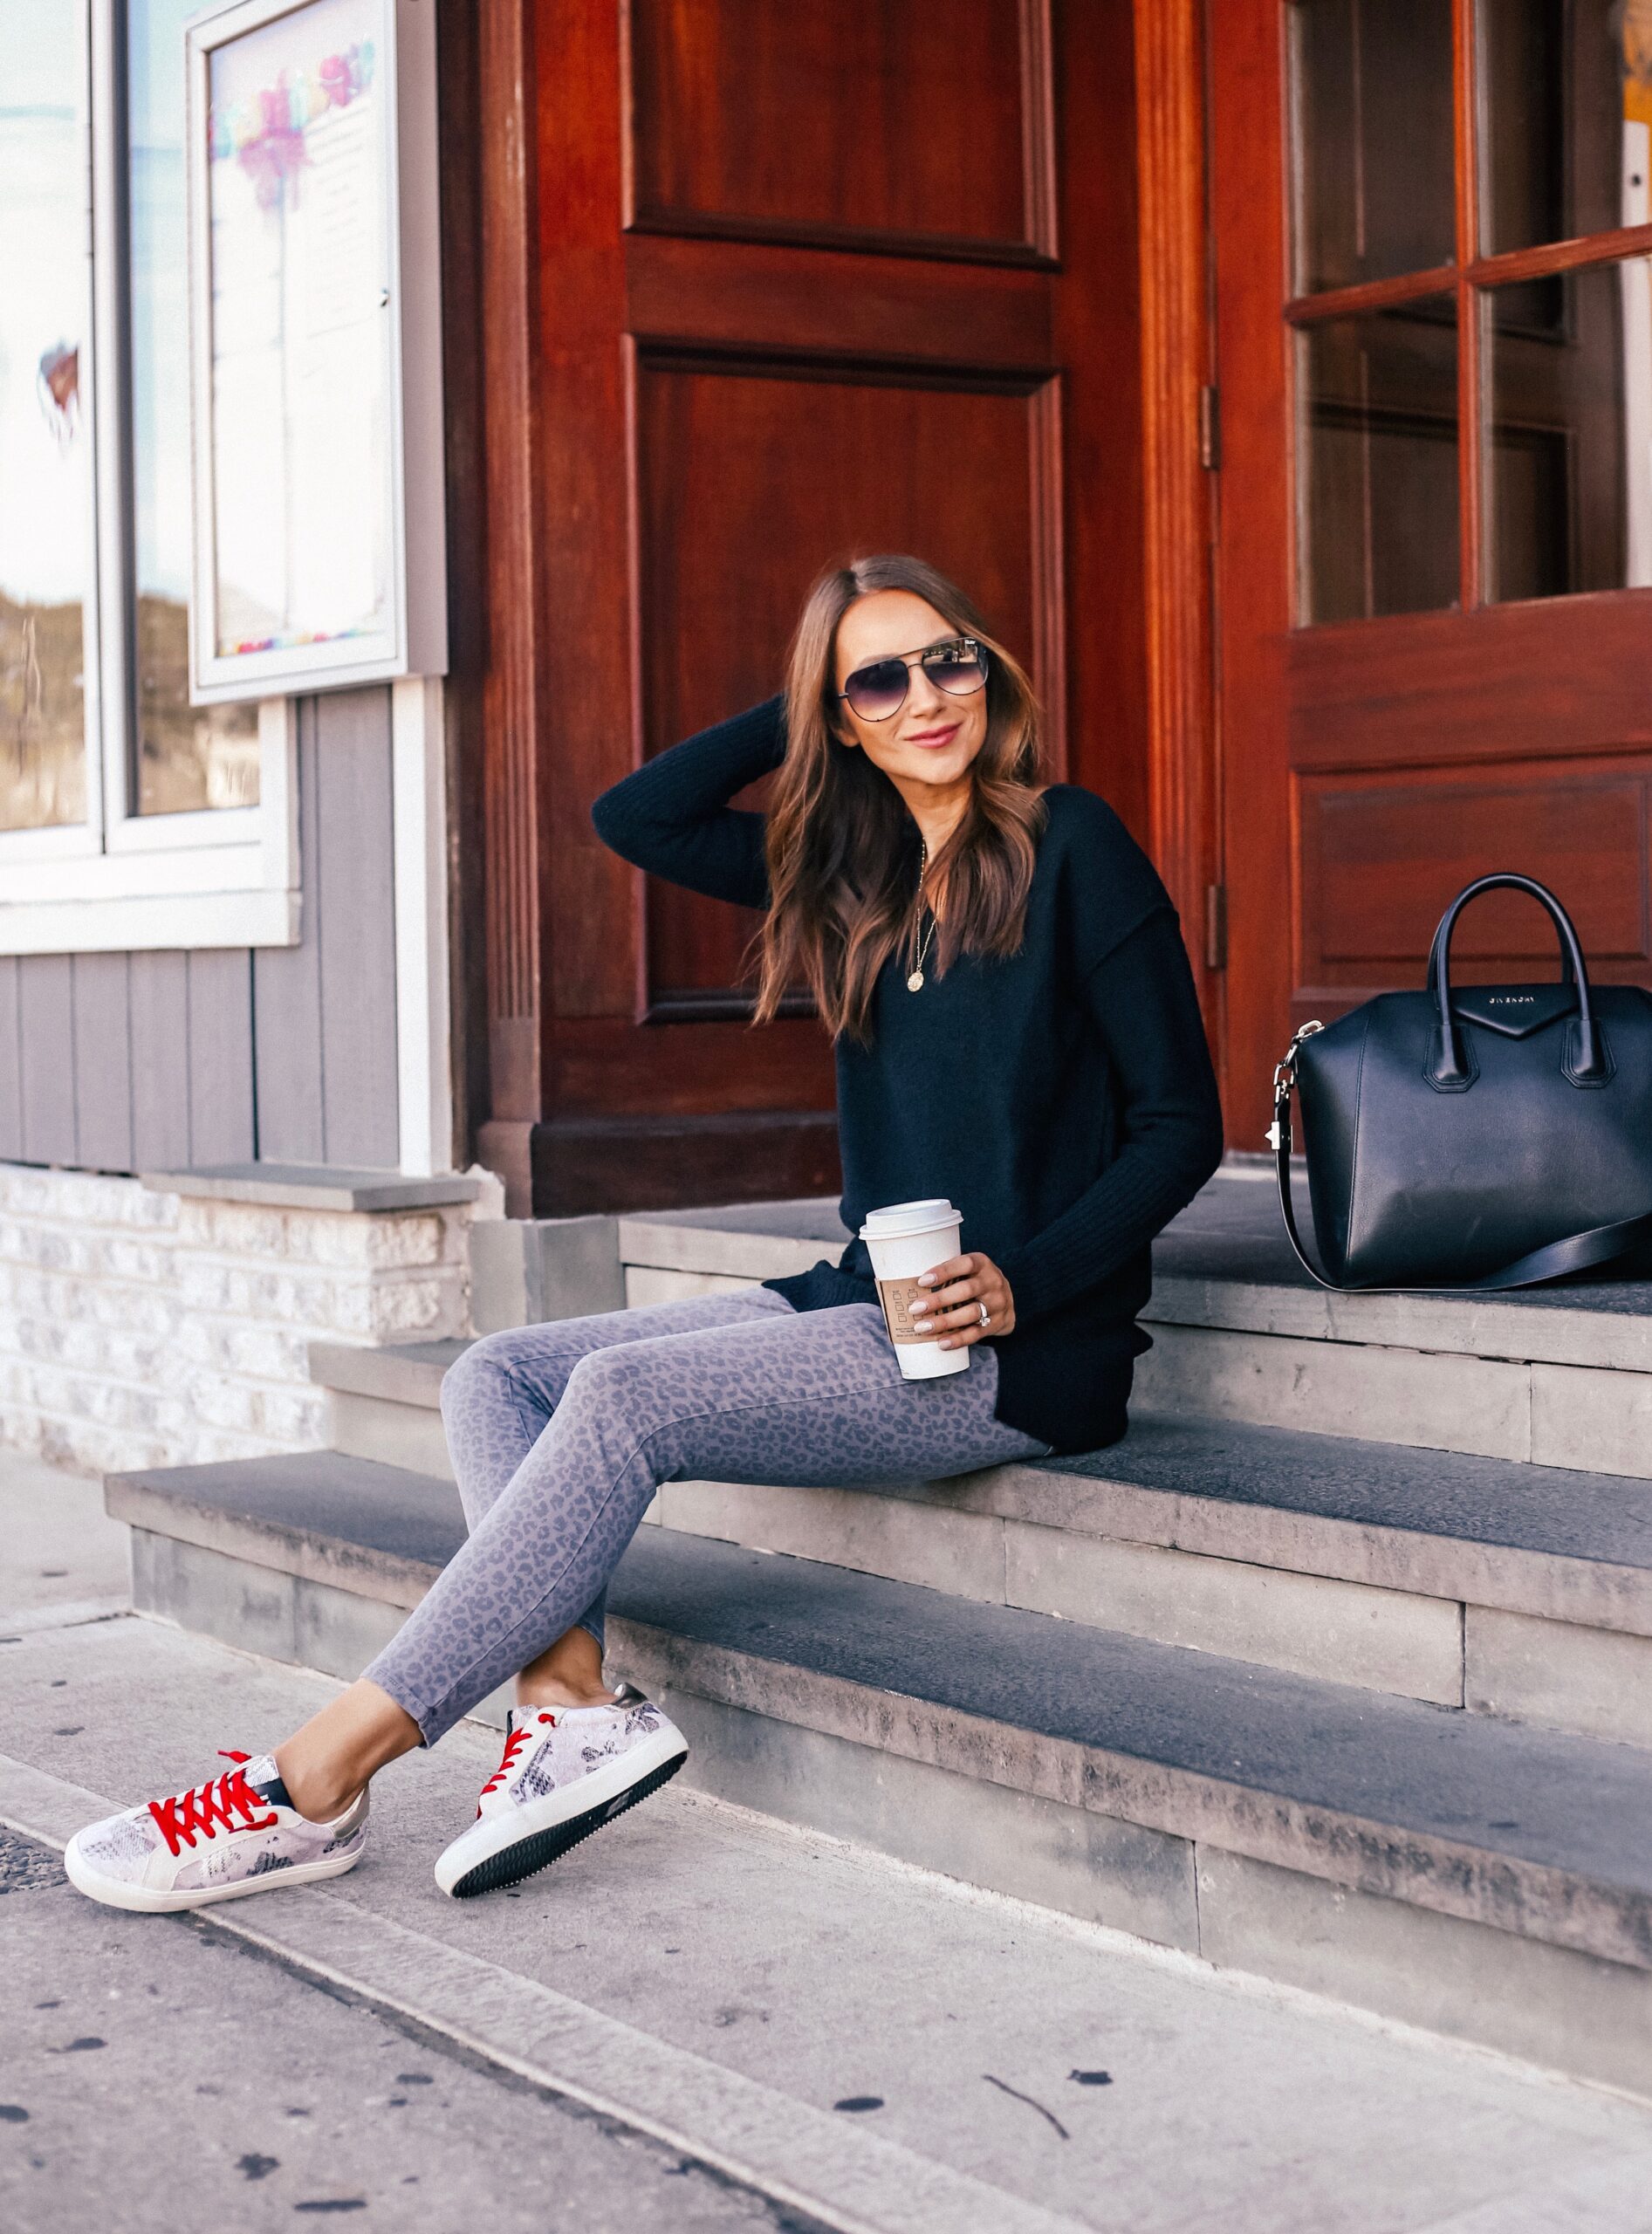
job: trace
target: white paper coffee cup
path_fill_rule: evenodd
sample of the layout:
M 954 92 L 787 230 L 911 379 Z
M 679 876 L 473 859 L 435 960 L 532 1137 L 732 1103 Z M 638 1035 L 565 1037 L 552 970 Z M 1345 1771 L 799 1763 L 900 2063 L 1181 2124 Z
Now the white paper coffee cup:
M 960 1253 L 961 1213 L 946 1198 L 933 1198 L 871 1210 L 859 1233 L 868 1251 L 888 1329 L 904 1377 L 929 1379 L 969 1368 L 969 1347 L 943 1351 L 936 1333 L 922 1334 L 912 1331 L 912 1316 L 933 1300 L 933 1292 L 917 1288 L 918 1276 Z

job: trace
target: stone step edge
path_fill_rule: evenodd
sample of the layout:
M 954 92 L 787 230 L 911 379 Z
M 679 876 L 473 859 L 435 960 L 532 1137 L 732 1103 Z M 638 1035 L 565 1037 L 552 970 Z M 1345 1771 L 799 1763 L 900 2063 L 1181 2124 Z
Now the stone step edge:
M 104 1478 L 106 1511 L 131 1527 L 312 1583 L 324 1585 L 408 1613 L 419 1603 L 441 1570 L 441 1564 L 361 1544 L 344 1535 L 323 1535 L 319 1530 L 226 1512 L 221 1504 L 175 1489 L 157 1490 L 141 1476 L 106 1475 Z
M 852 1492 L 1050 1527 L 1065 1532 L 1468 1604 L 1588 1628 L 1652 1638 L 1652 1567 L 1367 1520 L 1141 1483 L 1117 1476 L 1067 1470 L 1052 1462 L 1038 1468 L 1016 1463 L 985 1470 L 954 1483 Z M 354 1367 L 356 1358 L 386 1360 L 391 1354 L 319 1342 L 311 1348 L 328 1387 L 380 1401 L 408 1401 L 385 1395 L 397 1367 Z M 1237 1443 L 1251 1436 L 1303 1436 L 1305 1444 L 1329 1442 L 1357 1455 L 1357 1441 L 1224 1422 L 1220 1432 Z M 408 1386 L 415 1374 L 440 1378 L 440 1368 L 408 1360 Z M 1529 1470 L 1521 1461 L 1507 1461 L 1511 1472 Z
M 632 1633 L 678 1684 L 709 1699 L 1166 1833 L 1222 1847 L 1251 1859 L 1636 1968 L 1652 1970 L 1652 1904 L 1635 1889 L 1487 1847 L 1217 1778 L 1204 1772 L 1056 1737 L 740 1648 L 695 1640 L 614 1612 L 610 1621 L 616 1648 Z M 410 1610 L 439 1572 L 437 1566 L 241 1515 L 111 1476 L 106 1491 L 109 1511 L 138 1530 L 197 1545 L 222 1556 Z M 786 1671 L 789 1710 L 777 1714 L 777 1667 Z M 1296 1680 L 1330 1695 L 1335 1687 Z
M 1328 1882 L 1645 1971 L 1652 1970 L 1652 1906 L 1633 1890 L 1482 1847 L 1073 1741 L 1041 1737 L 1042 1772 L 1019 1778 L 1005 1773 L 1027 1738 L 1019 1726 L 703 1641 L 614 1613 L 610 1618 L 611 1654 L 638 1653 L 651 1677 L 719 1703 L 1110 1818 Z M 776 1705 L 775 1668 L 788 1678 L 784 1711 Z
M 1574 1628 L 1652 1639 L 1652 1571 L 1517 1546 L 1484 1545 L 1473 1540 L 1170 1490 L 1077 1477 L 1061 1477 L 1056 1492 L 1038 1470 L 1017 1465 L 991 1470 L 991 1477 L 956 1497 L 921 1490 L 843 1489 L 839 1493 L 1047 1527 L 1051 1532 L 1219 1560 L 1264 1573 L 1300 1576 L 1546 1621 Z M 659 1525 L 695 1535 L 710 1533 L 671 1510 L 681 1492 L 695 1485 L 669 1484 Z
M 433 1411 L 438 1409 L 441 1382 L 449 1365 L 471 1345 L 464 1338 L 446 1340 L 366 1345 L 325 1340 L 312 1340 L 307 1347 L 307 1364 L 312 1381 L 331 1391 L 360 1395 Z
M 1155 1269 L 1153 1298 L 1141 1315 L 1145 1323 L 1457 1354 L 1472 1358 L 1652 1373 L 1652 1317 L 1545 1303 L 1417 1292 L 1392 1296 L 1326 1292 L 1306 1285 L 1193 1273 L 1162 1264 Z M 643 1269 L 756 1280 L 789 1275 L 840 1252 L 841 1244 L 668 1220 L 639 1213 L 619 1218 L 619 1242 L 621 1264 Z M 1178 1240 L 1178 1254 L 1196 1245 L 1189 1236 Z

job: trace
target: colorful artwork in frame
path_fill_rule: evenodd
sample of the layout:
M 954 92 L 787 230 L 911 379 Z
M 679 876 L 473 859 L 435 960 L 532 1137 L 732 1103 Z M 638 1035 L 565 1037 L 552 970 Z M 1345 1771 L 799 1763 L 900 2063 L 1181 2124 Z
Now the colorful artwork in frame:
M 189 27 L 197 202 L 195 216 L 196 557 L 193 682 L 195 699 L 262 695 L 288 681 L 311 688 L 431 668 L 408 641 L 406 589 L 404 346 L 400 214 L 396 0 L 250 0 Z

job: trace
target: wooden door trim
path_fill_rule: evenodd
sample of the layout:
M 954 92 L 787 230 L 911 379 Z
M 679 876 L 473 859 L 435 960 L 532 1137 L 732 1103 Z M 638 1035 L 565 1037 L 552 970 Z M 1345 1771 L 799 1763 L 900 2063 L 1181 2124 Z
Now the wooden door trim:
M 452 588 L 483 579 L 486 567 L 485 448 L 482 349 L 482 244 L 484 220 L 481 173 L 477 27 L 469 0 L 437 0 L 439 175 L 442 236 L 442 301 L 449 661 L 443 697 L 444 772 L 449 839 L 447 911 L 451 1134 L 443 1148 L 461 1171 L 473 1162 L 476 1127 L 489 1114 L 488 992 L 484 893 L 475 868 L 485 842 L 481 771 L 487 724 L 483 704 L 486 658 L 486 617 L 482 599 Z
M 1620 228 L 1487 256 L 1467 252 L 1463 260 L 1292 298 L 1283 305 L 1282 315 L 1292 326 L 1306 326 L 1389 309 L 1454 290 L 1460 281 L 1482 291 L 1590 269 L 1652 253 L 1652 223 Z
M 1230 969 L 1222 989 L 1224 1102 L 1230 1141 L 1259 1149 L 1270 1108 L 1268 1077 L 1290 1007 L 1299 895 L 1280 836 L 1291 807 L 1286 747 L 1278 710 L 1285 704 L 1285 665 L 1292 648 L 1290 557 L 1295 494 L 1290 333 L 1279 314 L 1288 292 L 1288 230 L 1280 141 L 1285 10 L 1244 5 L 1210 17 L 1210 160 L 1221 188 L 1210 214 L 1217 259 L 1231 258 L 1234 283 L 1219 285 L 1214 304 L 1215 360 L 1225 383 L 1223 436 L 1235 469 L 1219 479 L 1216 661 L 1219 681 L 1221 855 L 1230 909 Z
M 694 338 L 663 340 L 634 333 L 627 336 L 641 370 L 847 385 L 916 387 L 928 391 L 952 391 L 1031 400 L 1056 376 L 1056 369 L 1046 362 L 998 364 L 970 357 L 931 359 L 913 354 L 883 355 L 842 348 L 828 351 L 805 345 L 790 349 L 756 343 L 703 341 Z
M 544 755 L 543 572 L 537 503 L 539 436 L 534 369 L 538 359 L 535 0 L 493 0 L 476 15 L 476 67 L 482 202 L 480 380 L 484 421 L 486 644 L 482 689 L 482 852 L 478 905 L 484 926 L 490 1117 L 478 1128 L 477 1154 L 505 1178 L 508 1215 L 531 1215 L 530 1133 L 543 1112 L 545 949 L 541 767 Z
M 940 235 L 870 232 L 857 227 L 808 224 L 659 208 L 641 213 L 626 228 L 627 233 L 853 252 L 931 262 L 961 262 L 1038 271 L 1057 270 L 1059 261 L 1032 243 Z
M 1007 367 L 1046 367 L 1052 361 L 1048 284 L 1038 273 L 994 268 L 970 270 L 936 261 L 904 271 L 860 254 L 633 233 L 627 236 L 626 313 L 629 332 L 650 344 L 756 348 L 930 362 L 956 362 Z M 923 313 L 915 337 L 912 312 Z
M 1064 513 L 1066 449 L 1063 428 L 1063 382 L 1059 374 L 1052 374 L 1030 389 L 1028 418 L 1032 577 L 1029 596 L 1034 627 L 1032 653 L 1033 684 L 1044 710 L 1044 759 L 1051 780 L 1067 782 L 1071 771 L 1066 649 L 1068 641 Z
M 1204 935 L 1207 889 L 1221 882 L 1212 601 L 1210 475 L 1200 451 L 1202 391 L 1211 379 L 1203 0 L 1135 0 L 1134 24 L 1138 158 L 1148 794 L 1151 851 L 1181 916 L 1207 1022 L 1219 1059 L 1223 1004 Z

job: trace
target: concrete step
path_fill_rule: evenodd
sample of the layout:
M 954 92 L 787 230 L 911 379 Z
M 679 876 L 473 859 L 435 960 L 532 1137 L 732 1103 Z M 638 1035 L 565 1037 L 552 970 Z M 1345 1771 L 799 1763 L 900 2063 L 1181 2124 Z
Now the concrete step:
M 1234 1425 L 1175 1422 L 1142 1415 L 1123 1443 L 1087 1457 L 998 1468 L 958 1479 L 881 1491 L 666 1483 L 650 1515 L 668 1528 L 827 1563 L 1311 1676 L 1652 1748 L 1652 1492 L 1620 1478 Z
M 813 1559 L 1307 1675 L 1652 1747 L 1652 1488 L 1621 1477 L 1233 1423 L 1169 1421 L 1137 1411 L 1125 1443 L 1094 1456 L 996 1469 L 956 1480 L 874 1491 L 693 1483 L 663 1484 L 648 1518 L 670 1529 Z M 460 1345 L 434 1343 L 375 1351 L 317 1344 L 312 1367 L 332 1390 L 335 1447 L 350 1455 L 452 1478 L 435 1401 L 442 1374 Z
M 326 1426 L 330 1449 L 452 1481 L 453 1471 L 438 1408 L 440 1384 L 448 1367 L 469 1345 L 462 1340 L 448 1340 L 374 1347 L 327 1341 L 312 1342 L 308 1352 L 311 1379 L 327 1390 Z
M 1148 1409 L 1181 1417 L 1217 1418 L 1645 1478 L 1652 1476 L 1652 1281 L 1600 1278 L 1491 1297 L 1330 1294 L 1313 1285 L 1288 1251 L 1269 1171 L 1227 1166 L 1155 1244 L 1155 1295 L 1145 1315 L 1155 1347 L 1137 1364 L 1137 1401 Z M 637 1215 L 619 1221 L 628 1303 L 725 1288 L 800 1269 L 843 1246 L 833 1205 L 812 1202 Z
M 1500 2046 L 1530 2039 L 1532 2010 L 1542 2010 L 1547 2062 L 1652 2094 L 1652 1762 L 1641 1751 L 1305 1677 L 811 1561 L 648 1528 L 640 1532 L 614 1581 L 611 1662 L 662 1697 L 696 1748 L 690 1772 L 704 1789 L 963 1878 L 1247 1970 Z M 255 1651 L 346 1676 L 360 1671 L 460 1541 L 463 1525 L 450 1485 L 360 1460 L 318 1455 L 111 1478 L 109 1510 L 134 1527 L 134 1598 L 141 1608 Z

